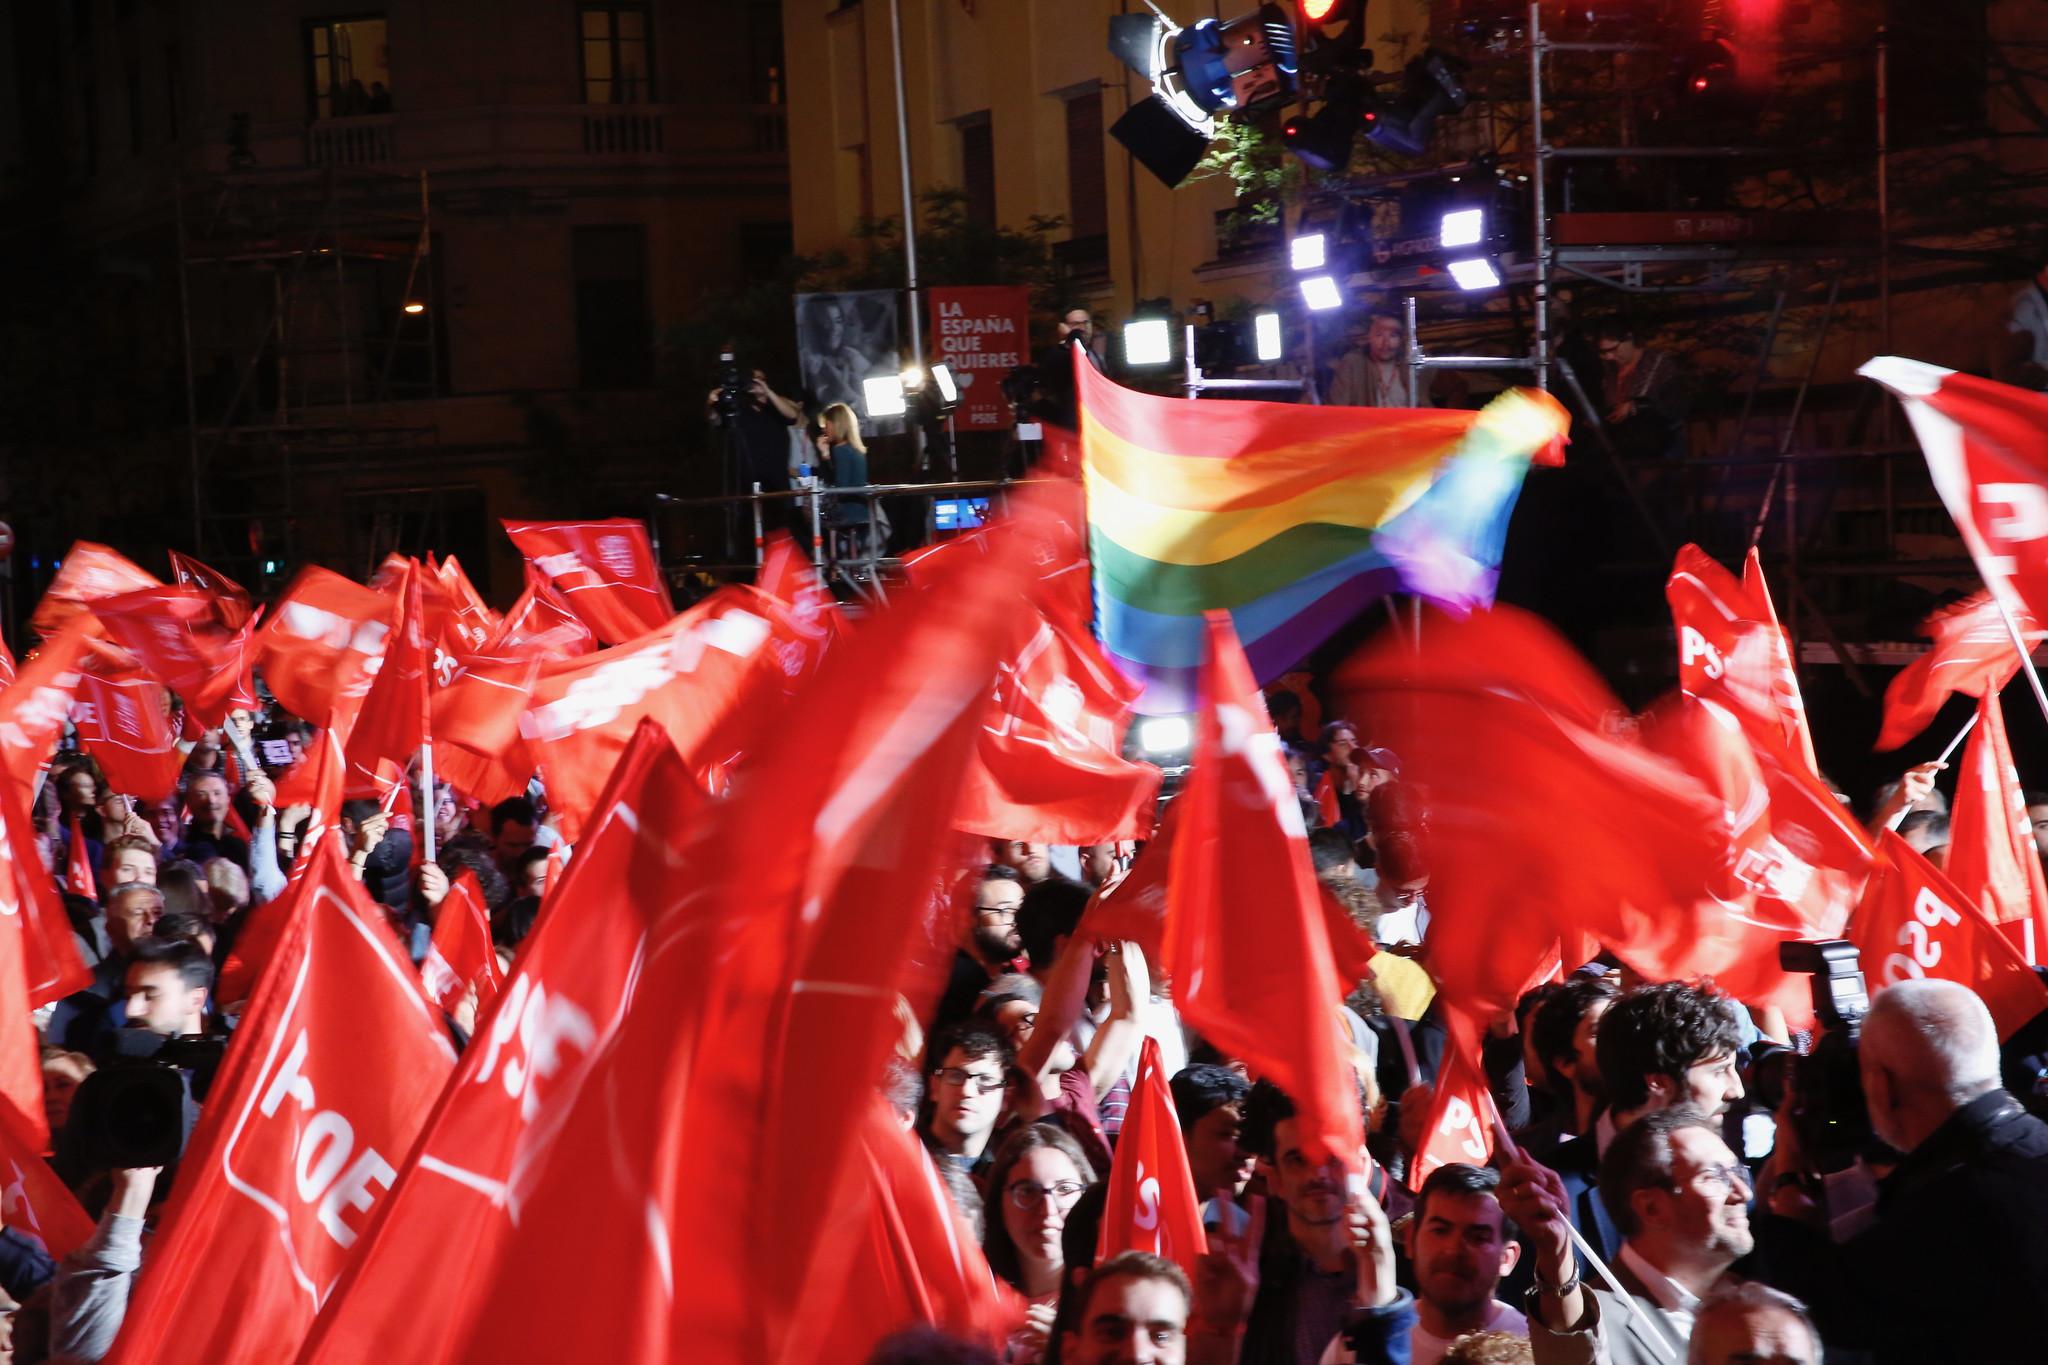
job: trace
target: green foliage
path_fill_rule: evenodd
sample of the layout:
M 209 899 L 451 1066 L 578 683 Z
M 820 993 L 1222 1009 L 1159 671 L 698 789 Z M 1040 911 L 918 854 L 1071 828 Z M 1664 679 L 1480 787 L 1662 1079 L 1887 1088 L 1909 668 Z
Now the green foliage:
M 1048 236 L 1064 224 L 1063 217 L 1033 215 L 1022 229 L 978 224 L 969 220 L 967 194 L 951 187 L 936 187 L 921 195 L 917 248 L 920 286 L 1025 285 L 1031 289 L 1033 307 L 1050 308 L 1056 305 L 1066 274 L 1055 259 Z M 855 230 L 856 250 L 816 260 L 802 283 L 805 290 L 901 288 L 905 275 L 901 219 L 890 216 L 860 221 Z
M 1217 136 L 1189 179 L 1191 183 L 1220 176 L 1229 177 L 1238 201 L 1238 211 L 1224 220 L 1218 247 L 1226 251 L 1238 244 L 1238 238 L 1281 223 L 1286 204 L 1305 187 L 1302 163 L 1287 155 L 1274 128 L 1266 124 L 1225 118 L 1217 125 Z

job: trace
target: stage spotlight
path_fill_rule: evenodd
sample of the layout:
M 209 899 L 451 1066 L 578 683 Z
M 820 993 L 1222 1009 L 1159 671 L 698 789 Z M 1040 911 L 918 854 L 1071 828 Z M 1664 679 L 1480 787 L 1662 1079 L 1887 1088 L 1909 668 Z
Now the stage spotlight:
M 1143 755 L 1155 759 L 1185 753 L 1192 744 L 1192 729 L 1189 717 L 1182 715 L 1149 717 L 1141 719 L 1136 726 L 1138 746 Z
M 957 381 L 949 365 L 943 362 L 931 365 L 930 372 L 933 392 L 943 411 L 949 411 L 958 406 L 960 397 Z
M 1475 258 L 1448 262 L 1447 269 L 1461 290 L 1474 291 L 1498 287 L 1502 282 L 1501 277 L 1493 262 L 1486 258 Z
M 1304 304 L 1313 311 L 1327 311 L 1341 306 L 1343 300 L 1341 287 L 1335 277 L 1326 274 L 1306 277 L 1300 281 L 1300 291 Z
M 1321 270 L 1325 267 L 1328 255 L 1326 234 L 1321 232 L 1299 234 L 1290 241 L 1290 264 L 1292 269 L 1298 272 Z
M 1168 318 L 1133 318 L 1126 322 L 1122 332 L 1125 363 L 1133 368 L 1169 364 L 1172 359 L 1172 328 Z
M 1215 132 L 1214 117 L 1222 113 L 1249 114 L 1292 98 L 1297 68 L 1292 20 L 1278 5 L 1268 3 L 1225 24 L 1208 18 L 1181 29 L 1160 15 L 1120 15 L 1110 18 L 1109 51 L 1151 86 L 1151 94 L 1132 105 L 1109 132 L 1164 183 L 1175 187 L 1195 169 Z
M 1383 149 L 1410 156 L 1420 156 L 1426 151 L 1436 120 L 1446 113 L 1464 109 L 1469 99 L 1461 79 L 1464 62 L 1432 50 L 1409 61 L 1404 68 L 1402 93 L 1365 127 L 1368 139 Z
M 1469 208 L 1443 213 L 1440 225 L 1439 244 L 1443 249 L 1476 245 L 1484 239 L 1485 225 L 1485 210 L 1480 208 Z
M 890 375 L 868 378 L 863 381 L 865 415 L 871 419 L 900 416 L 907 411 L 906 391 L 901 376 Z
M 1261 362 L 1273 362 L 1281 359 L 1283 353 L 1283 340 L 1280 314 L 1276 312 L 1261 312 L 1254 317 L 1254 337 L 1256 358 Z

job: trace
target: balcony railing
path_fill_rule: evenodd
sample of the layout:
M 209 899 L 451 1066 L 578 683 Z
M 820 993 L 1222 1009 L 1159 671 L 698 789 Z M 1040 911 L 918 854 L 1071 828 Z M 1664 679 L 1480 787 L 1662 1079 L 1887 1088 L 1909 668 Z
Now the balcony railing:
M 382 114 L 316 121 L 307 127 L 304 158 L 309 165 L 328 166 L 373 165 L 393 161 L 396 115 Z
M 631 107 L 594 106 L 582 119 L 584 151 L 596 154 L 639 154 L 658 153 L 664 150 L 664 115 L 662 111 L 647 107 Z
M 592 159 L 638 161 L 655 159 L 690 162 L 722 158 L 781 158 L 788 151 L 786 107 L 778 105 L 703 107 L 647 104 L 619 105 L 509 103 L 348 117 L 257 129 L 251 148 L 256 166 L 374 166 L 394 163 L 428 169 L 486 162 L 578 162 Z

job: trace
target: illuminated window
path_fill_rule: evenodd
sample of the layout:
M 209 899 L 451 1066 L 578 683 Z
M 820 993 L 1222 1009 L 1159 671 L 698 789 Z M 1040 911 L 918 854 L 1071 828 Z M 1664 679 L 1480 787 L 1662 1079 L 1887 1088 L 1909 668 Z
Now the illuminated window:
M 392 106 L 386 19 L 380 16 L 315 20 L 308 25 L 309 97 L 314 120 L 390 113 Z
M 580 43 L 584 102 L 595 104 L 628 104 L 654 101 L 652 36 L 648 13 L 644 6 L 584 6 L 580 12 Z

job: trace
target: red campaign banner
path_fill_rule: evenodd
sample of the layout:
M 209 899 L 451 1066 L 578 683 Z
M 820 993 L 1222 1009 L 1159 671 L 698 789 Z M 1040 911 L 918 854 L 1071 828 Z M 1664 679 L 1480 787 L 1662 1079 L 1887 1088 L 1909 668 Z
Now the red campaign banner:
M 928 291 L 935 361 L 950 366 L 962 397 L 953 418 L 959 430 L 1003 430 L 1013 425 L 1012 409 L 1002 393 L 1001 383 L 1011 370 L 1028 362 L 1029 290 L 1016 286 L 932 288 Z

